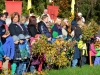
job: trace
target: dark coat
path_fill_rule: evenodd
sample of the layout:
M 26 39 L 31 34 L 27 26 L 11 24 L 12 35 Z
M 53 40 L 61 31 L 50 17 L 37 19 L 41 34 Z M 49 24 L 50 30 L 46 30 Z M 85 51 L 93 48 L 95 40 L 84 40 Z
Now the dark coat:
M 15 48 L 14 55 L 14 59 L 12 60 L 16 61 L 16 58 L 21 58 L 21 54 L 19 49 L 19 45 L 17 44 L 15 44 Z
M 38 24 L 38 30 L 40 34 L 44 34 L 48 37 L 50 37 L 50 35 L 49 31 L 47 27 L 43 21 L 40 21 Z
M 35 25 L 32 25 L 28 27 L 29 36 L 30 34 L 32 37 L 36 37 L 34 36 L 38 33 Z
M 52 32 L 55 31 L 59 34 L 57 35 L 62 35 L 62 27 L 58 25 L 55 24 L 52 29 Z
M 79 59 L 80 57 L 80 51 L 77 45 L 75 45 L 75 51 L 73 57 L 73 59 Z
M 9 27 L 9 29 L 11 36 L 15 35 L 19 36 L 17 35 L 22 34 L 27 35 L 28 33 L 27 29 L 26 28 L 22 23 L 21 26 L 23 28 L 23 31 L 20 27 L 20 26 L 16 25 L 18 24 L 11 23 Z

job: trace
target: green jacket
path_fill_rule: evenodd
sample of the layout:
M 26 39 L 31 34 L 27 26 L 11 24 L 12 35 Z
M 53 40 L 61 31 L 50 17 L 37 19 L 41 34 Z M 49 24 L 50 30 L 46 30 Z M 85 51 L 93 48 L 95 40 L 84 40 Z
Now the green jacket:
M 100 56 L 100 49 L 98 48 L 95 49 L 97 52 L 96 56 Z

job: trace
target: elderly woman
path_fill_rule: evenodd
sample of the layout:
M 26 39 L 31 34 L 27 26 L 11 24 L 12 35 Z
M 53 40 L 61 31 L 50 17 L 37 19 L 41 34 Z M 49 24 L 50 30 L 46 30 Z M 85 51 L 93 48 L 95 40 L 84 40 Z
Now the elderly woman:
M 11 36 L 15 35 L 19 36 L 17 35 L 22 34 L 27 35 L 28 33 L 28 32 L 24 25 L 20 23 L 20 14 L 19 16 L 18 12 L 14 12 L 11 16 L 11 20 L 12 22 L 9 27 L 9 29 Z

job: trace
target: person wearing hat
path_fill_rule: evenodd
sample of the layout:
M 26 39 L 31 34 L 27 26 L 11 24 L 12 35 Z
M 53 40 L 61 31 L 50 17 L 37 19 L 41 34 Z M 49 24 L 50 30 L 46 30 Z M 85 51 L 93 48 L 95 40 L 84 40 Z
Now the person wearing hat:
M 31 49 L 30 45 L 29 40 L 31 37 L 30 35 L 26 35 L 25 37 L 26 41 L 25 39 L 26 48 L 28 53 L 28 57 L 26 62 L 27 70 L 25 71 L 29 71 L 29 67 L 31 66 L 29 66 L 31 54 Z
M 79 12 L 78 15 L 79 19 L 84 23 L 85 23 L 85 21 L 84 17 L 83 17 L 81 12 Z
M 28 54 L 25 42 L 25 36 L 23 34 L 19 34 L 19 36 L 18 36 L 20 40 L 19 41 L 19 47 L 21 55 L 21 62 L 20 62 L 18 67 L 17 70 L 17 75 L 23 75 L 26 71 L 26 62 L 28 55 Z
M 19 40 L 18 36 L 15 35 L 13 36 L 12 37 L 14 41 L 15 47 L 14 56 L 11 66 L 11 74 L 14 75 L 16 71 L 17 65 L 20 61 L 21 59 L 21 54 L 19 48 Z

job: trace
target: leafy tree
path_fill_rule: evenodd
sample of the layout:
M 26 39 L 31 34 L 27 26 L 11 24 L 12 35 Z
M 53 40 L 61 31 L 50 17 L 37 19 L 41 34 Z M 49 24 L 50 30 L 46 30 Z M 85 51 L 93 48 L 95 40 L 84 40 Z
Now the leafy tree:
M 5 0 L 0 0 L 0 13 L 2 13 L 5 8 Z

